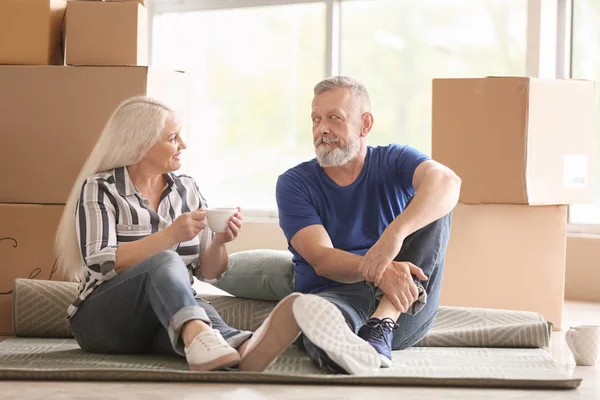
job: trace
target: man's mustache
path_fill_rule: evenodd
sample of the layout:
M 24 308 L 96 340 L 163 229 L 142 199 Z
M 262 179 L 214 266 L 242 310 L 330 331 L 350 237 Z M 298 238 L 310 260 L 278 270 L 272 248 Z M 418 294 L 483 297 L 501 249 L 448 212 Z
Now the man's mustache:
M 339 142 L 339 138 L 336 137 L 322 136 L 313 142 L 315 147 L 321 144 L 322 143 L 330 144 Z

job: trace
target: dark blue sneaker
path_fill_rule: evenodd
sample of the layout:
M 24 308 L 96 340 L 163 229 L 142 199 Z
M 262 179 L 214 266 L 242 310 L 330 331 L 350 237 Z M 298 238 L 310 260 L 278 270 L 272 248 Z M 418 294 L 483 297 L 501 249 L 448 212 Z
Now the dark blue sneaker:
M 381 362 L 381 367 L 387 368 L 391 367 L 392 351 L 391 347 L 394 329 L 398 328 L 398 324 L 390 318 L 378 319 L 380 318 L 371 318 L 359 329 L 358 336 L 368 342 L 380 354 Z

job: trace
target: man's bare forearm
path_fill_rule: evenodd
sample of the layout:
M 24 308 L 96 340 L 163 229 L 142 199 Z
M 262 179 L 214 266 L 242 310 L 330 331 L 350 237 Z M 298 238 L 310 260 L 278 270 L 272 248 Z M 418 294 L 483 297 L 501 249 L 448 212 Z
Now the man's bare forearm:
M 333 248 L 326 248 L 328 249 L 323 249 L 313 266 L 318 275 L 339 282 L 349 284 L 360 282 L 364 280 L 364 279 L 358 271 L 358 267 L 363 257 L 359 255 L 354 254 L 341 250 Z

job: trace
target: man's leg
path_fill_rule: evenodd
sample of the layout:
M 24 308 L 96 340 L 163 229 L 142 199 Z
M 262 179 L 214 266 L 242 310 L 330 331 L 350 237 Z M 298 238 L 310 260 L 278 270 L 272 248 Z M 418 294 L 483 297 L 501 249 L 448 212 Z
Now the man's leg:
M 344 285 L 326 290 L 313 295 L 306 295 L 296 300 L 293 307 L 295 316 L 303 334 L 296 343 L 298 347 L 306 353 L 313 362 L 321 368 L 338 373 L 348 373 L 353 374 L 366 373 L 378 369 L 380 365 L 379 356 L 373 348 L 363 340 L 356 336 L 356 331 L 369 317 L 374 310 L 376 303 L 375 290 L 363 281 L 352 285 Z
M 429 280 L 415 282 L 422 287 L 423 292 L 408 312 L 400 314 L 384 294 L 372 317 L 359 332 L 359 336 L 366 340 L 376 348 L 380 354 L 388 359 L 386 367 L 391 365 L 391 350 L 403 349 L 414 345 L 426 334 L 433 323 L 438 308 L 445 253 L 450 233 L 451 213 L 426 226 L 407 237 L 395 261 L 408 261 L 421 268 Z M 382 356 L 382 362 L 386 365 L 386 361 Z
M 428 281 L 419 281 L 426 293 L 426 301 L 422 308 L 418 307 L 412 312 L 402 314 L 397 321 L 399 328 L 395 330 L 392 345 L 393 350 L 405 349 L 412 346 L 422 339 L 429 330 L 434 321 L 439 304 L 445 255 L 450 235 L 452 213 L 417 231 L 408 237 L 396 260 L 401 261 L 408 261 L 421 268 L 428 277 Z

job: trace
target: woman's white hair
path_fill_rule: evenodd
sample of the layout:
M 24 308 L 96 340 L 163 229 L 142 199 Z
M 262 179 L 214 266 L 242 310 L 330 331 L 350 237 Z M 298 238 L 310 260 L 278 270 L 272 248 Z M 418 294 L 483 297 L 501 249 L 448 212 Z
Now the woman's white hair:
M 94 174 L 134 164 L 140 161 L 148 150 L 160 139 L 168 118 L 173 112 L 169 107 L 155 99 L 143 96 L 138 96 L 126 100 L 119 105 L 110 117 L 80 172 L 71 190 L 58 227 L 56 238 L 55 247 L 57 258 L 57 273 L 60 277 L 71 281 L 81 279 L 84 271 L 84 262 L 77 238 L 75 215 L 76 208 L 82 186 L 87 178 Z
M 360 113 L 370 111 L 371 108 L 370 97 L 366 88 L 360 81 L 348 76 L 333 76 L 323 80 L 316 85 L 313 90 L 315 96 L 325 92 L 337 89 L 350 89 L 354 103 L 358 106 Z

